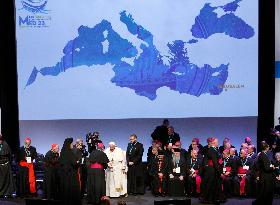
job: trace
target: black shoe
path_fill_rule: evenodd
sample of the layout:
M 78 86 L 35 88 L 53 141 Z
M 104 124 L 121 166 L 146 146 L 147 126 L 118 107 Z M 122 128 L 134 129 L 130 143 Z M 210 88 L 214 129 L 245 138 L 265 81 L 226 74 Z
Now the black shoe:
M 135 193 L 133 193 L 133 196 L 137 196 L 137 194 Z
M 166 197 L 166 194 L 164 193 L 161 194 L 162 197 Z

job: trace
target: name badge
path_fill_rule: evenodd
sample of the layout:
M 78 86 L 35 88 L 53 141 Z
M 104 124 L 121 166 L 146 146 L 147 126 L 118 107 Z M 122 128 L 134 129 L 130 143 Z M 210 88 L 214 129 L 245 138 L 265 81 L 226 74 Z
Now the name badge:
M 226 167 L 223 167 L 223 173 L 226 173 Z
M 31 157 L 26 157 L 27 164 L 28 163 L 32 163 Z
M 84 158 L 82 158 L 81 164 L 84 164 Z
M 169 146 L 172 147 L 172 143 L 169 143 Z
M 248 170 L 249 170 L 249 166 L 243 166 L 243 169 Z
M 271 169 L 273 166 L 271 163 L 270 165 Z
M 192 167 L 190 171 L 193 175 L 195 172 L 195 171 Z
M 180 173 L 180 167 L 177 167 L 175 170 L 175 171 L 177 174 Z

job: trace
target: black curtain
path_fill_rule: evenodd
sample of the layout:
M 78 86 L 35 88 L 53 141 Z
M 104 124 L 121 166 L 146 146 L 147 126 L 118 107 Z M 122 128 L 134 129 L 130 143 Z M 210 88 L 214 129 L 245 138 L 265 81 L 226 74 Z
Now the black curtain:
M 258 112 L 258 148 L 260 143 L 259 142 L 263 140 L 270 141 L 269 136 L 270 130 L 274 125 L 274 113 L 275 91 L 275 0 L 268 0 L 270 1 L 263 0 L 259 0 L 259 89 Z
M 16 44 L 15 37 L 14 0 L 0 0 L 0 26 L 1 46 L 0 63 L 1 61 L 0 70 L 0 87 L 1 85 L 0 93 L 1 97 L 0 101 L 2 117 L 1 118 L 1 122 L 2 134 L 10 146 L 13 151 L 16 152 L 19 146 L 19 134 L 18 111 L 17 86 L 17 79 L 16 56 Z
M 1 42 L 1 47 L 2 53 L 0 56 L 1 63 L 0 76 L 0 83 L 1 87 L 0 92 L 1 97 L 0 102 L 2 113 L 2 134 L 15 152 L 19 146 L 19 134 L 18 111 L 17 86 L 16 52 L 15 29 L 15 24 L 14 19 L 15 13 L 14 2 L 11 0 L 0 0 L 0 33 L 2 37 Z M 274 111 L 275 73 L 274 65 L 275 57 L 275 4 L 274 0 L 259 0 L 259 77 L 258 124 L 258 142 L 265 140 L 269 137 L 269 131 L 273 124 Z

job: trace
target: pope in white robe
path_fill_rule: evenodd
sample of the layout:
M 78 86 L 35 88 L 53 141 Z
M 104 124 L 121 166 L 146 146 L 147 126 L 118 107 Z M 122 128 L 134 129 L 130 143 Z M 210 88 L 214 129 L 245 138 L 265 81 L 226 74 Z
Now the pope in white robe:
M 125 183 L 126 167 L 125 157 L 124 153 L 121 148 L 116 147 L 115 143 L 110 141 L 109 146 L 105 151 L 105 155 L 106 154 L 109 160 L 108 167 L 106 171 L 106 195 L 110 197 L 119 197 L 127 194 L 127 184 Z

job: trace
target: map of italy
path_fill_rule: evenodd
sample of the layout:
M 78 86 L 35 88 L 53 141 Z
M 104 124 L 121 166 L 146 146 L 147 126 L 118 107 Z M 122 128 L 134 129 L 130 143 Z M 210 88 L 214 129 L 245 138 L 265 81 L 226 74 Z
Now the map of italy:
M 111 80 L 116 86 L 129 88 L 135 91 L 137 95 L 153 100 L 157 98 L 157 90 L 162 87 L 166 87 L 181 94 L 187 94 L 199 97 L 203 94 L 218 95 L 222 93 L 224 85 L 228 77 L 228 73 L 230 62 L 226 62 L 217 67 L 213 67 L 206 63 L 200 67 L 189 61 L 187 45 L 199 42 L 200 39 L 207 39 L 211 36 L 218 33 L 222 33 L 230 37 L 238 39 L 247 39 L 252 38 L 255 34 L 254 29 L 239 17 L 235 15 L 235 11 L 239 8 L 239 3 L 243 0 L 237 0 L 219 7 L 213 7 L 210 3 L 206 3 L 196 18 L 190 30 L 192 34 L 193 38 L 186 42 L 179 39 L 174 39 L 174 41 L 167 43 L 168 51 L 168 62 L 164 62 L 162 54 L 155 46 L 153 34 L 135 21 L 132 15 L 125 10 L 120 12 L 120 20 L 126 27 L 129 33 L 144 42 L 140 46 L 140 51 L 128 40 L 120 36 L 117 32 L 113 30 L 111 23 L 107 20 L 103 20 L 92 28 L 85 26 L 78 27 L 78 36 L 72 40 L 68 41 L 63 50 L 63 55 L 54 66 L 38 68 L 34 67 L 26 84 L 26 88 L 32 85 L 36 80 L 38 74 L 45 76 L 57 76 L 70 69 L 78 68 L 83 65 L 89 66 L 109 64 L 113 66 L 114 76 Z M 218 18 L 217 9 L 222 9 L 225 13 Z M 131 63 L 127 62 L 126 59 L 132 59 Z

